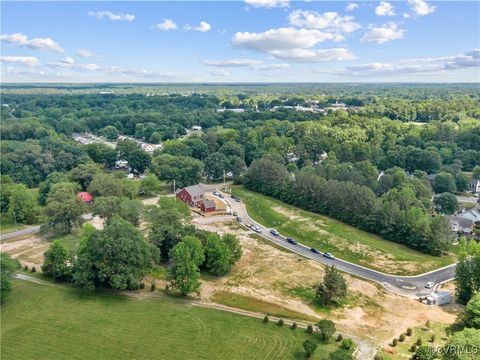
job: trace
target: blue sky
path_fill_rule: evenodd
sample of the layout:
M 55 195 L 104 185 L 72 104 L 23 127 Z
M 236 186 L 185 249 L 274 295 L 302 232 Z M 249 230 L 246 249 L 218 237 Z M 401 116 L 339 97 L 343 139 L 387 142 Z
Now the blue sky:
M 1 82 L 329 82 L 333 81 L 350 82 L 480 82 L 480 3 L 476 1 L 439 1 L 417 0 L 395 1 L 334 1 L 244 0 L 246 1 L 105 2 L 1 1 Z

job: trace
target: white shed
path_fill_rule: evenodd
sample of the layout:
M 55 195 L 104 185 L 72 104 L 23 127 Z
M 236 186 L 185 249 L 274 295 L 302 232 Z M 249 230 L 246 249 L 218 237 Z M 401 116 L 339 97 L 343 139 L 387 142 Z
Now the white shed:
M 439 292 L 434 292 L 430 294 L 431 295 L 427 297 L 427 304 L 443 305 L 451 303 L 451 296 L 450 292 L 446 291 L 437 291 Z

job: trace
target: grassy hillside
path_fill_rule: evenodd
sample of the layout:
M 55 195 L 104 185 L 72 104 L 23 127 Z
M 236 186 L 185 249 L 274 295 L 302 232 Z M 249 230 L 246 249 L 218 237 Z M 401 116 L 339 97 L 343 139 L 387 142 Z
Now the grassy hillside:
M 275 228 L 285 235 L 290 236 L 309 246 L 315 247 L 322 251 L 331 252 L 340 258 L 374 269 L 400 275 L 411 275 L 421 273 L 454 263 L 452 257 L 436 257 L 427 255 L 391 241 L 385 240 L 380 237 L 358 229 L 328 217 L 305 211 L 272 198 L 238 187 L 233 186 L 232 191 L 241 197 L 247 208 L 249 215 L 255 220 L 268 227 Z
M 45 286 L 17 280 L 10 298 L 1 310 L 2 323 L 1 336 L 2 357 L 6 359 L 210 359 L 281 359 L 304 358 L 302 343 L 307 335 L 303 329 L 292 330 L 272 323 L 264 324 L 260 320 L 220 311 L 196 307 L 185 302 L 172 299 L 141 300 L 122 296 L 96 292 L 90 293 L 67 286 Z M 331 350 L 332 345 L 319 347 L 313 359 L 327 359 L 326 349 Z

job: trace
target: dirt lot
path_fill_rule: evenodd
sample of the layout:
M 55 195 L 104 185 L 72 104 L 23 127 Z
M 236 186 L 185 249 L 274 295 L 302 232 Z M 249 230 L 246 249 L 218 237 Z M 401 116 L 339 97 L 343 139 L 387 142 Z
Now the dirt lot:
M 449 324 L 456 319 L 455 307 L 445 308 L 429 307 L 416 301 L 391 294 L 378 285 L 346 275 L 350 292 L 347 303 L 343 307 L 327 311 L 310 304 L 295 293 L 295 289 L 309 289 L 321 281 L 324 273 L 322 265 L 294 254 L 275 248 L 268 244 L 253 238 L 236 224 L 212 223 L 197 225 L 204 229 L 219 233 L 235 233 L 241 241 L 244 254 L 229 276 L 221 279 L 203 281 L 201 296 L 207 299 L 217 291 L 226 291 L 252 297 L 264 301 L 279 304 L 297 312 L 320 318 L 329 318 L 335 321 L 340 329 L 348 333 L 369 338 L 378 345 L 384 345 L 408 328 L 424 324 L 428 319 Z
M 26 265 L 30 268 L 34 265 L 38 272 L 43 262 L 43 254 L 49 248 L 49 243 L 40 237 L 38 236 L 28 236 L 28 237 L 9 240 L 0 244 L 0 252 L 6 252 L 21 263 L 22 267 Z

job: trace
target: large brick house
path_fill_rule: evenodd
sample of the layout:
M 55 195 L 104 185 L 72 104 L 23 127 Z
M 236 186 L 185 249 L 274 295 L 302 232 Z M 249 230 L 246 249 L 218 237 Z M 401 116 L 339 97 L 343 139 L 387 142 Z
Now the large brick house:
M 195 185 L 193 186 L 187 187 L 180 189 L 176 191 L 176 198 L 186 203 L 192 207 L 199 207 L 204 199 L 204 195 L 205 191 L 202 185 Z

